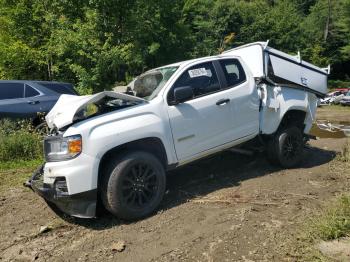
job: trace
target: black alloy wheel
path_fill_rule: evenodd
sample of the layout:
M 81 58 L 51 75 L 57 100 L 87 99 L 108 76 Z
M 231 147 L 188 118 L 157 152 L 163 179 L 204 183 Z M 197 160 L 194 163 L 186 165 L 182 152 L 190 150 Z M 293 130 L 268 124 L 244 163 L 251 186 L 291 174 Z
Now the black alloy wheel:
M 125 175 L 123 178 L 122 187 L 123 201 L 129 206 L 136 209 L 141 209 L 148 205 L 153 201 L 156 195 L 159 181 L 158 180 L 154 168 L 146 163 L 135 163 Z
M 284 158 L 288 161 L 292 161 L 296 158 L 298 153 L 299 153 L 301 148 L 303 147 L 303 143 L 302 142 L 298 137 L 298 136 L 292 134 L 288 134 L 285 139 L 284 143 L 282 146 L 282 151 L 281 149 Z
M 301 129 L 295 126 L 287 127 L 277 131 L 275 135 L 270 139 L 267 145 L 267 152 L 268 158 L 273 164 L 277 164 L 285 168 L 289 168 L 296 167 L 300 162 L 303 156 L 304 141 Z
M 164 167 L 160 160 L 151 153 L 140 151 L 127 151 L 108 162 L 106 165 L 101 183 L 101 195 L 102 201 L 106 209 L 116 216 L 125 220 L 136 220 L 147 216 L 156 210 L 162 199 L 165 191 L 166 179 Z

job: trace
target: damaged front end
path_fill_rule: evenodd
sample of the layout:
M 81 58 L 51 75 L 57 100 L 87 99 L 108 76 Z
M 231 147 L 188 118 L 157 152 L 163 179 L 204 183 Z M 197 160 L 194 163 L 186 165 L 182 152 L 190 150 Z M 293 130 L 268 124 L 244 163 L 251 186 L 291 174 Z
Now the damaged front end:
M 30 188 L 39 195 L 43 198 L 52 206 L 52 204 L 64 213 L 75 217 L 88 218 L 94 218 L 96 215 L 97 189 L 95 189 L 72 195 L 68 195 L 67 185 L 64 177 L 57 177 L 53 184 L 44 183 L 44 165 L 43 165 L 35 171 L 32 176 L 24 185 L 25 186 Z
M 91 218 L 96 217 L 97 189 L 96 180 L 97 175 L 94 166 L 96 166 L 96 157 L 86 153 L 83 149 L 84 147 L 83 143 L 84 139 L 83 134 L 76 128 L 71 131 L 70 127 L 76 123 L 95 117 L 144 103 L 143 99 L 123 94 L 112 92 L 102 92 L 97 94 L 85 96 L 62 95 L 56 104 L 46 117 L 46 121 L 51 131 L 49 135 L 44 138 L 44 148 L 45 164 L 39 168 L 25 184 L 46 200 L 51 207 L 56 207 L 61 211 L 71 216 L 85 218 Z
M 46 162 L 34 172 L 32 176 L 24 185 L 30 188 L 45 200 L 55 212 L 58 210 L 64 213 L 75 217 L 88 218 L 92 218 L 96 216 L 97 189 L 91 188 L 86 188 L 89 190 L 80 190 L 76 193 L 69 189 L 68 185 L 73 183 L 74 179 L 77 178 L 83 183 L 86 178 L 86 170 L 89 170 L 91 161 L 86 160 L 86 156 L 81 156 L 82 158 L 78 159 L 82 152 L 82 140 L 81 135 L 77 135 L 64 137 L 62 133 L 45 137 L 44 142 L 44 153 Z
M 49 128 L 52 130 L 61 130 L 62 128 L 66 128 L 70 125 L 83 120 L 96 116 L 119 110 L 142 103 L 146 103 L 147 101 L 138 97 L 110 91 L 105 91 L 92 95 L 81 96 L 67 95 L 61 95 L 61 96 L 55 105 L 45 118 Z

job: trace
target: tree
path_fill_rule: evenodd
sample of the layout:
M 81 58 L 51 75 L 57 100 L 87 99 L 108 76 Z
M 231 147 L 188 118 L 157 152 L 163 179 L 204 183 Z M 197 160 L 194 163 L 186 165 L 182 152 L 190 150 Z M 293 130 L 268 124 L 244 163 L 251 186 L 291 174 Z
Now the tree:
M 306 17 L 302 25 L 305 37 L 305 41 L 304 45 L 306 46 L 302 56 L 309 58 L 311 62 L 316 63 L 321 66 L 331 65 L 333 69 L 332 77 L 341 78 L 350 75 L 349 64 L 349 59 L 346 55 L 346 46 L 348 45 L 350 38 L 349 9 L 349 0 L 341 0 L 337 1 L 319 0 L 311 9 L 310 15 Z
M 300 50 L 303 58 L 321 66 L 331 63 L 333 68 L 332 78 L 346 79 L 350 74 L 350 0 L 331 1 L 327 0 L 178 0 L 77 0 L 73 1 L 65 0 L 50 1 L 46 0 L 0 0 L 0 79 L 33 79 L 66 81 L 74 83 L 82 93 L 95 92 L 111 88 L 117 83 L 126 83 L 134 76 L 151 68 L 174 62 L 197 57 L 217 54 L 226 49 L 250 42 L 270 40 L 270 45 L 287 52 L 295 53 Z

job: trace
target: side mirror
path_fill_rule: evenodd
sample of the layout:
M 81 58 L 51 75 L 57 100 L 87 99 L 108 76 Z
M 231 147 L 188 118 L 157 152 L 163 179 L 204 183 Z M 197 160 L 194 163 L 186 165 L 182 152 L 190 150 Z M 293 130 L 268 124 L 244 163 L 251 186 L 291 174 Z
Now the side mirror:
M 174 90 L 174 100 L 175 104 L 183 103 L 184 102 L 188 100 L 193 98 L 194 94 L 191 86 L 182 86 L 184 87 L 179 87 Z

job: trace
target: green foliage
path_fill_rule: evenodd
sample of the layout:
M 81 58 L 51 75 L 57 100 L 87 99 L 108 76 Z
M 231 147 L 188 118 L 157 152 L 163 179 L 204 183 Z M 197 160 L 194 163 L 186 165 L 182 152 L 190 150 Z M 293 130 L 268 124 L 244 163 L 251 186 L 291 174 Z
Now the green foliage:
M 67 81 L 76 84 L 80 93 L 87 94 L 111 88 L 117 83 L 130 81 L 132 77 L 150 68 L 195 57 L 217 54 L 229 48 L 254 41 L 265 41 L 269 39 L 272 46 L 291 53 L 301 52 L 302 58 L 321 66 L 327 66 L 330 62 L 333 68 L 331 78 L 346 80 L 350 76 L 350 0 L 329 1 L 325 0 L 256 0 L 252 1 L 236 0 L 158 0 L 154 1 L 136 0 L 109 0 L 101 1 L 93 0 L 61 1 L 35 0 L 0 0 L 0 79 L 33 79 Z
M 312 221 L 311 226 L 310 237 L 314 239 L 318 239 L 329 240 L 335 239 L 346 236 L 350 233 L 350 195 L 343 195 L 327 209 L 324 213 L 319 216 L 315 217 Z
M 11 121 L 4 119 L 6 120 L 0 120 L 0 162 L 2 166 L 6 161 L 25 160 L 33 160 L 38 159 L 42 157 L 42 139 L 40 135 L 35 132 L 32 126 L 28 122 L 24 121 L 16 122 Z
M 350 81 L 333 80 L 329 80 L 328 83 L 328 85 L 329 89 L 342 88 L 350 88 Z
M 349 32 L 350 28 L 350 0 L 346 0 L 343 7 L 342 14 L 343 14 L 338 20 L 337 26 L 339 27 L 339 31 L 344 34 L 343 39 L 344 44 L 343 45 L 340 50 L 341 53 L 344 58 L 349 60 L 350 58 L 350 36 Z

